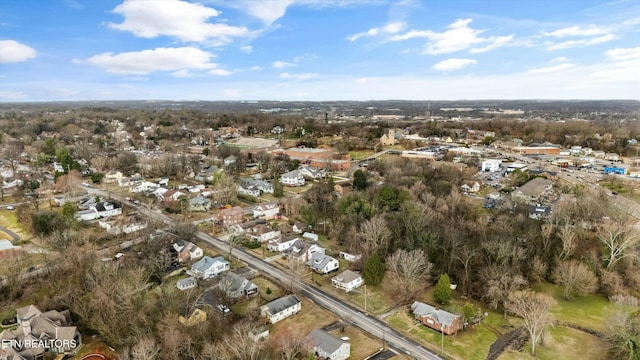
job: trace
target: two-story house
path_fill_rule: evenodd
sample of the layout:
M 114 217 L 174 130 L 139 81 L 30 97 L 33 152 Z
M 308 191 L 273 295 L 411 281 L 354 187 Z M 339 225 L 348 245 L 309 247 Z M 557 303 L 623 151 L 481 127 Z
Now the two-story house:
M 259 218 L 263 218 L 267 220 L 275 219 L 278 215 L 280 211 L 279 205 L 272 203 L 270 204 L 266 204 L 260 205 L 256 207 L 252 210 L 253 212 L 253 216 L 255 219 Z

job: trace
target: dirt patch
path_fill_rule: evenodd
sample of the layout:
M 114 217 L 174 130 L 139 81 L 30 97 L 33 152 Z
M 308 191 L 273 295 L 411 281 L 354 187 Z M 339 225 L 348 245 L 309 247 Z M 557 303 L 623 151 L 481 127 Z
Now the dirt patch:
M 489 353 L 486 360 L 496 360 L 505 350 L 509 349 L 518 350 L 522 349 L 528 338 L 523 326 L 513 330 L 502 335 L 490 346 Z

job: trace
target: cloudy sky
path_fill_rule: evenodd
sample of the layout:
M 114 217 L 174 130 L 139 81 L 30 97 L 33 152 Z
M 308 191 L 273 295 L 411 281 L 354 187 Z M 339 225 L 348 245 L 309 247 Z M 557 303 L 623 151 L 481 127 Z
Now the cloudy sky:
M 4 0 L 0 2 L 0 101 L 109 100 L 142 99 L 197 100 L 314 100 L 447 99 L 640 99 L 640 2 L 636 0 L 593 1 L 587 0 L 422 0 L 117 0 Z

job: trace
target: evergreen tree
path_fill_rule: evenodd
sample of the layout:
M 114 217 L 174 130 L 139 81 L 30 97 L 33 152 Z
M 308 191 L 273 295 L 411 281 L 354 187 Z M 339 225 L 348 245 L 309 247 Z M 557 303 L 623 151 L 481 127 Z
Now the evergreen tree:
M 364 265 L 363 272 L 363 278 L 366 284 L 375 286 L 381 282 L 384 275 L 385 269 L 384 265 L 381 260 L 377 252 L 375 250 L 367 259 Z
M 436 301 L 442 304 L 448 303 L 452 297 L 452 293 L 450 279 L 447 273 L 443 273 L 445 274 L 441 275 L 435 287 L 433 295 Z
M 361 190 L 362 191 L 366 189 L 368 185 L 368 177 L 366 173 L 360 169 L 359 169 L 354 172 L 353 188 L 357 190 Z

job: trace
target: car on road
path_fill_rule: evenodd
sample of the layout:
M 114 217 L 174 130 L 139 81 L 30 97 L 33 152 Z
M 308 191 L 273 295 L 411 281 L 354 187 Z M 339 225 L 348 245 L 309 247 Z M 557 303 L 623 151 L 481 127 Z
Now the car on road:
M 6 207 L 6 210 L 14 210 L 15 209 L 14 206 L 12 206 L 10 205 Z

